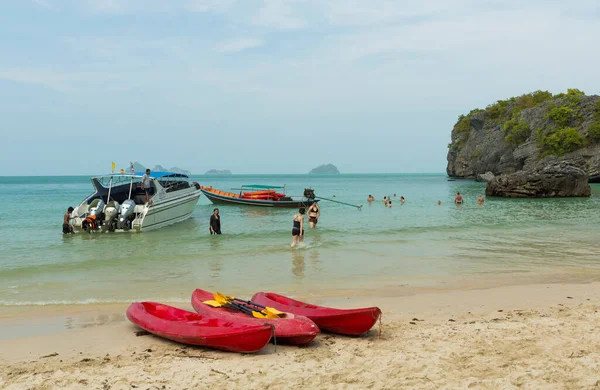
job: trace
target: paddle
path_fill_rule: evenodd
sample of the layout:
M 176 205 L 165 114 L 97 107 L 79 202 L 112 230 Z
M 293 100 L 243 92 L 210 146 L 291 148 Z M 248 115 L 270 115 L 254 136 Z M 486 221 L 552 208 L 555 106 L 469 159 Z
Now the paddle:
M 355 207 L 359 209 L 363 208 L 362 207 L 362 205 L 356 205 L 347 203 L 334 200 L 326 198 L 320 197 L 315 197 L 318 199 L 329 201 L 336 203 L 337 203 L 350 206 Z
M 216 308 L 221 307 L 238 310 L 244 313 L 244 314 L 248 314 L 253 316 L 257 318 L 269 318 L 265 314 L 255 311 L 246 306 L 241 305 L 230 302 L 224 303 L 220 302 L 216 300 L 208 300 L 203 302 L 203 303 Z
M 251 310 L 252 315 L 257 318 L 282 318 L 286 313 L 276 310 L 277 309 L 261 306 L 265 308 L 260 311 L 255 311 L 248 307 L 244 305 L 234 302 L 235 298 L 231 296 L 227 296 L 218 292 L 214 294 L 215 301 L 219 303 L 223 306 L 228 305 L 232 305 L 233 307 L 250 314 L 246 311 L 242 309 Z M 260 305 L 256 305 L 249 301 L 244 301 L 237 299 L 240 301 L 251 304 L 256 306 L 261 307 Z
M 218 293 L 216 294 L 219 294 L 226 299 L 234 301 L 237 301 L 250 305 L 260 308 L 264 309 L 263 312 L 266 311 L 270 312 L 273 314 L 280 316 L 286 314 L 286 313 L 280 311 L 274 308 L 264 306 L 251 301 L 245 300 L 240 299 L 232 296 L 228 296 Z

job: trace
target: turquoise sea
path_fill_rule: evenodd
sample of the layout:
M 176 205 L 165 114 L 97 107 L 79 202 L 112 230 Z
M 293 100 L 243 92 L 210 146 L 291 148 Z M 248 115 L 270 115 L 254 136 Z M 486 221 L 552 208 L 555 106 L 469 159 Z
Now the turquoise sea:
M 144 234 L 82 234 L 62 236 L 62 216 L 68 206 L 75 206 L 93 190 L 88 177 L 0 177 L 0 308 L 35 305 L 125 302 L 141 299 L 185 303 L 195 287 L 243 295 L 260 290 L 270 290 L 290 294 L 334 295 L 343 291 L 365 294 L 378 289 L 437 289 L 535 281 L 598 280 L 600 275 L 600 241 L 597 236 L 600 223 L 600 187 L 594 185 L 590 199 L 505 200 L 488 198 L 483 206 L 476 205 L 476 197 L 484 191 L 485 184 L 465 180 L 449 181 L 444 174 L 388 174 L 352 175 L 334 176 L 276 175 L 193 176 L 191 180 L 220 189 L 236 188 L 243 184 L 287 185 L 289 195 L 300 195 L 305 187 L 314 187 L 316 195 L 365 206 L 361 209 L 321 201 L 322 215 L 316 230 L 306 230 L 305 247 L 290 249 L 293 210 L 282 210 L 220 205 L 223 236 L 209 236 L 208 220 L 214 206 L 202 196 L 191 220 Z M 403 206 L 397 200 L 391 208 L 385 208 L 380 199 L 388 195 L 407 198 Z M 464 194 L 466 202 L 463 206 L 453 205 L 453 196 L 458 191 Z M 369 206 L 365 200 L 372 193 L 378 200 Z

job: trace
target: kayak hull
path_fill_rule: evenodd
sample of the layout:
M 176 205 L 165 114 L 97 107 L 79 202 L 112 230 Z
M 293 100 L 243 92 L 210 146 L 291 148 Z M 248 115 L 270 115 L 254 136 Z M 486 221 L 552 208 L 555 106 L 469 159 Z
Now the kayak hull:
M 378 307 L 373 307 L 354 309 L 338 309 L 314 305 L 299 301 L 293 299 L 282 295 L 268 292 L 258 292 L 252 298 L 253 302 L 279 310 L 305 316 L 314 321 L 320 329 L 324 331 L 346 335 L 360 335 L 370 330 L 381 316 L 381 311 Z
M 226 351 L 249 353 L 260 351 L 269 341 L 272 335 L 272 326 L 258 323 L 252 325 L 228 321 L 214 317 L 199 314 L 154 302 L 134 302 L 129 307 L 126 313 L 129 320 L 139 327 L 155 335 L 183 344 L 204 346 Z
M 307 317 L 293 314 L 287 312 L 285 318 L 272 319 L 264 318 L 256 318 L 238 311 L 224 308 L 215 308 L 202 303 L 205 301 L 214 299 L 214 294 L 205 290 L 197 289 L 192 294 L 191 302 L 193 307 L 197 313 L 212 316 L 226 320 L 249 325 L 262 324 L 274 325 L 274 333 L 278 343 L 284 343 L 296 345 L 306 344 L 312 341 L 320 332 L 316 324 Z

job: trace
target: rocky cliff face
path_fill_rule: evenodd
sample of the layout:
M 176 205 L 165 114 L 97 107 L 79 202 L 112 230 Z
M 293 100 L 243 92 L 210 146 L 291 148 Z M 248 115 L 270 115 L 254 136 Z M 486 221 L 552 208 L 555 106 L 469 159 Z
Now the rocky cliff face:
M 461 116 L 452 131 L 451 144 L 449 144 L 447 174 L 452 177 L 473 178 L 488 172 L 498 175 L 531 170 L 558 162 L 564 162 L 581 168 L 590 177 L 590 181 L 600 181 L 600 96 L 587 96 L 577 90 L 570 90 L 564 94 L 553 95 L 544 91 L 539 91 L 495 103 L 484 110 L 476 109 L 465 116 Z

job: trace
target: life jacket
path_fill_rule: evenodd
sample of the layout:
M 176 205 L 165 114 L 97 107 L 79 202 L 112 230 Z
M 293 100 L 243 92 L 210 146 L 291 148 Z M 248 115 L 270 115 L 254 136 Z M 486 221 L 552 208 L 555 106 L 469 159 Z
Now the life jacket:
M 85 218 L 85 219 L 82 223 L 82 228 L 85 230 L 90 230 L 88 231 L 95 230 L 97 229 L 96 215 L 89 215 L 89 216 Z

